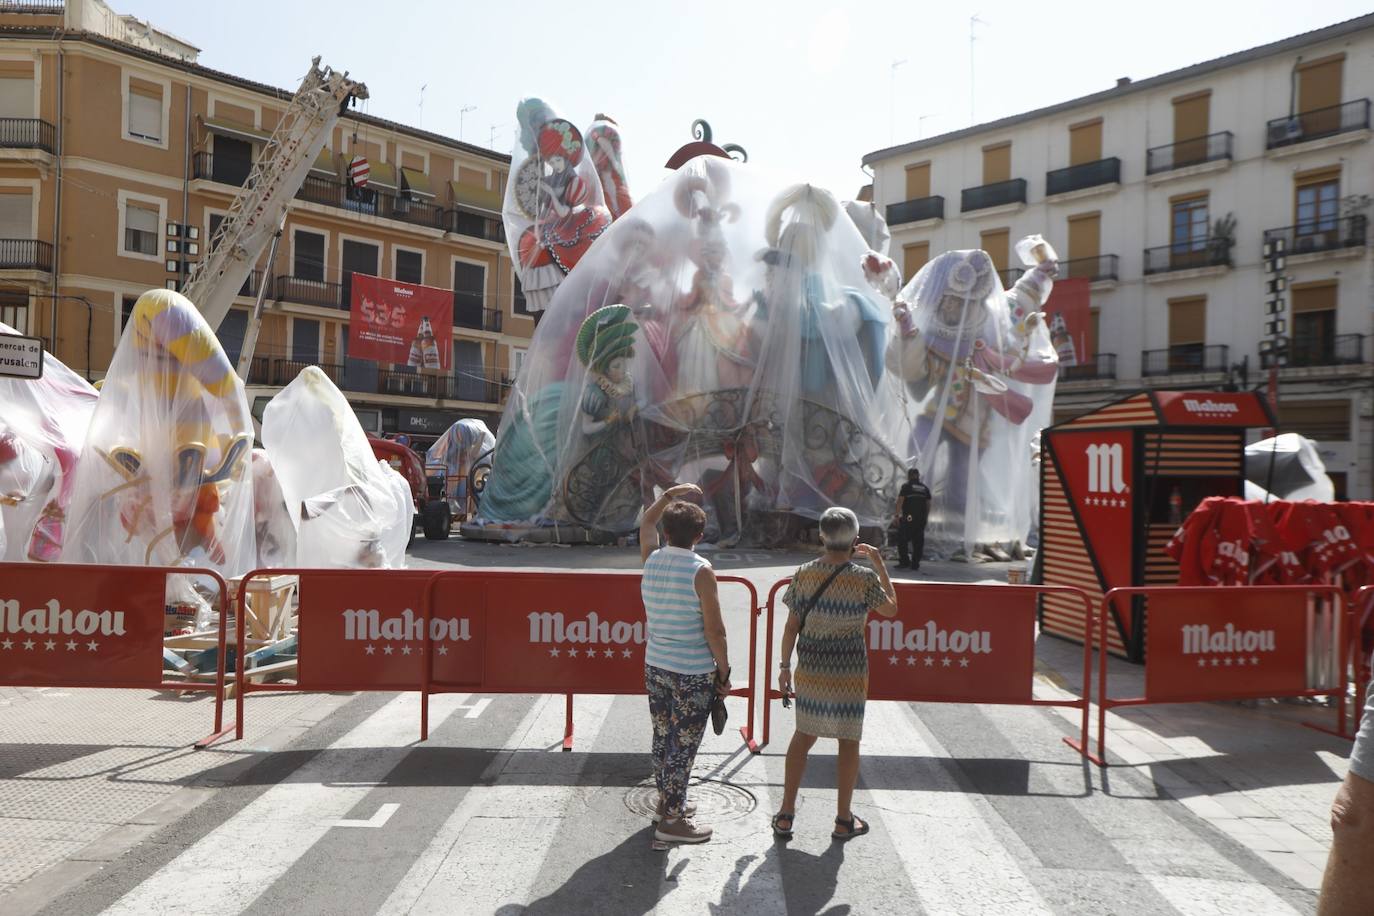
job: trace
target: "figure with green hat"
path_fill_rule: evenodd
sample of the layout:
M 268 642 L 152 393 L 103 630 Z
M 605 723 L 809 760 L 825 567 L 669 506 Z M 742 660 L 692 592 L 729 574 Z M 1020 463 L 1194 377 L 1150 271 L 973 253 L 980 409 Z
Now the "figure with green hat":
M 590 314 L 581 325 L 576 340 L 576 351 L 579 359 L 590 373 L 591 383 L 585 389 L 582 401 L 583 431 L 588 434 L 601 434 L 616 426 L 632 427 L 637 414 L 634 380 L 627 369 L 627 364 L 634 354 L 634 337 L 638 328 L 627 305 L 617 304 L 601 307 Z

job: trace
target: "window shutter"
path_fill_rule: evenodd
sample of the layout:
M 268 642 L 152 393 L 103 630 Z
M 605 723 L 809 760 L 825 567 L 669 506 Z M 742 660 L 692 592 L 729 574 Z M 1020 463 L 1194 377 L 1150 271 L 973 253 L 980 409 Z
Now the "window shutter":
M 1292 287 L 1292 309 L 1295 314 L 1309 312 L 1335 310 L 1337 306 L 1337 295 L 1338 285 L 1334 283 L 1321 283 L 1313 285 L 1297 286 Z
M 11 239 L 27 239 L 32 237 L 32 195 L 26 194 L 0 194 L 0 238 Z
M 983 148 L 983 184 L 988 185 L 1008 181 L 1011 176 L 1011 141 Z
M 1205 343 L 1206 301 L 1204 297 L 1192 297 L 1184 299 L 1169 300 L 1169 346 Z
M 904 245 L 903 250 L 903 276 L 908 280 L 915 276 L 918 271 L 926 264 L 929 259 L 930 244 L 928 241 Z
M 152 97 L 131 89 L 128 101 L 128 132 L 132 135 L 147 139 L 161 141 L 162 105 L 160 96 Z
M 128 229 L 158 234 L 158 211 L 147 207 L 129 203 L 126 212 L 126 228 Z
M 987 252 L 991 259 L 997 271 L 1004 271 L 1008 268 L 1009 252 L 1009 228 L 984 231 L 980 235 L 980 244 L 983 250 Z
M 1102 121 L 1101 118 L 1070 127 L 1070 166 L 1080 165 L 1097 161 L 1102 159 Z
M 931 164 L 928 162 L 917 165 L 907 166 L 905 171 L 906 185 L 906 200 L 922 199 L 930 196 L 930 172 Z

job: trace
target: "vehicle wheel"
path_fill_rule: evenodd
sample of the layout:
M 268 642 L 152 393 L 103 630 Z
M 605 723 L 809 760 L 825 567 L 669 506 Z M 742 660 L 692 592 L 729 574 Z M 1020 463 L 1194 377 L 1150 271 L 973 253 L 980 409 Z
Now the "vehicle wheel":
M 417 526 L 417 522 L 416 517 L 412 516 L 409 536 L 406 547 L 407 553 L 413 545 L 415 538 L 415 534 Z
M 451 514 L 447 501 L 442 500 L 431 503 L 425 507 L 423 518 L 424 535 L 427 540 L 446 540 L 449 535 L 451 524 Z

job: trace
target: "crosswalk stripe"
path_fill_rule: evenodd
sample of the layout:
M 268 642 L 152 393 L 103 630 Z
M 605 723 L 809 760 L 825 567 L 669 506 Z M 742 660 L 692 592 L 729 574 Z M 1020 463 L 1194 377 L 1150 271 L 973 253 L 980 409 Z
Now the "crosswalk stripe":
M 934 913 L 1014 912 L 1020 914 L 1051 912 L 1018 863 L 989 828 L 986 819 L 998 817 L 994 811 L 967 796 L 935 758 L 949 757 L 944 749 L 927 741 L 908 719 L 909 713 L 899 704 L 876 702 L 867 705 L 862 770 L 887 774 L 872 781 L 879 786 L 900 784 L 902 780 L 935 789 L 869 789 L 877 818 L 881 819 L 923 908 Z
M 1232 881 L 1180 876 L 1156 876 L 1149 876 L 1150 883 L 1184 916 L 1223 916 L 1235 913 L 1261 913 L 1267 916 L 1285 916 L 1298 912 L 1266 886 L 1250 881 Z
M 165 909 L 167 901 L 181 899 L 187 888 L 195 888 L 195 911 L 199 914 L 238 914 L 267 889 L 373 789 L 370 784 L 380 780 L 408 754 L 418 733 L 419 694 L 408 692 L 393 699 L 277 785 L 268 790 L 115 902 L 105 913 L 115 916 L 140 916 Z M 431 730 L 440 726 L 467 695 L 434 696 L 430 710 Z M 347 749 L 382 749 L 366 755 L 331 753 Z
M 479 913 L 494 912 L 503 905 L 528 902 L 529 894 L 569 807 L 583 791 L 576 784 L 587 757 L 555 758 L 568 761 L 558 772 L 560 785 L 533 786 L 520 779 L 503 785 L 499 776 L 513 758 L 509 752 L 495 759 L 482 778 L 494 777 L 496 781 L 466 795 L 378 912 L 382 916 L 411 913 L 451 914 L 460 899 L 465 912 Z M 543 696 L 512 733 L 504 749 L 551 747 L 562 741 L 565 705 L 562 696 Z M 605 722 L 614 698 L 606 696 L 579 696 L 575 711 L 575 730 L 578 746 L 590 747 Z

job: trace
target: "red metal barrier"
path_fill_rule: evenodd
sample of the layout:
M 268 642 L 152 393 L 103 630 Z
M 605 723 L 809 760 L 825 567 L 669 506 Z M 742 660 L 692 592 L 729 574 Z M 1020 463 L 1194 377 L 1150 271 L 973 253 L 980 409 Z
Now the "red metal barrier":
M 225 685 L 226 632 L 219 627 L 215 680 L 211 683 L 164 679 L 163 648 L 167 577 L 174 574 L 212 579 L 218 587 L 218 608 L 223 622 L 228 590 L 224 579 L 214 571 L 192 568 L 70 564 L 0 563 L 0 685 L 36 687 L 92 687 L 214 692 L 214 732 L 194 744 L 198 749 L 209 745 L 230 731 L 223 724 Z
M 1351 663 L 1355 684 L 1355 696 L 1352 732 L 1358 732 L 1366 704 L 1370 681 L 1374 673 L 1371 669 L 1371 656 L 1363 641 L 1363 634 L 1374 611 L 1374 586 L 1362 586 L 1355 594 L 1351 603 L 1351 615 L 1352 627 L 1349 641 L 1352 655 Z
M 1087 595 L 1076 588 L 1061 586 L 997 585 L 894 582 L 899 609 L 893 619 L 870 615 L 866 622 L 870 700 L 1070 707 L 1081 710 L 1080 739 L 1063 739 L 1074 748 L 1087 745 L 1093 640 L 1093 607 Z M 1070 700 L 1037 699 L 1033 696 L 1037 608 L 1041 595 L 1059 594 L 1078 598 L 1084 605 L 1083 656 L 1083 696 Z M 764 670 L 771 683 L 775 605 L 779 591 L 792 580 L 786 578 L 773 586 L 768 595 Z M 765 685 L 761 747 L 770 741 L 770 700 L 783 697 L 777 689 Z
M 1097 753 L 1090 753 L 1086 740 L 1080 750 L 1090 761 L 1105 767 L 1106 711 L 1122 706 L 1286 697 L 1337 697 L 1338 728 L 1329 732 L 1347 738 L 1345 709 L 1351 616 L 1339 589 L 1326 585 L 1291 586 L 1197 587 L 1157 586 L 1112 589 L 1103 597 L 1099 617 L 1103 644 L 1113 601 L 1140 596 L 1146 597 L 1145 695 L 1127 698 L 1110 698 L 1107 684 L 1108 654 L 1099 654 Z M 1319 644 L 1329 638 L 1330 646 Z
M 239 723 L 246 693 L 265 691 L 421 691 L 421 740 L 428 738 L 428 703 L 431 693 L 453 692 L 566 694 L 565 750 L 572 747 L 572 697 L 576 694 L 639 694 L 644 692 L 644 623 L 639 573 L 558 573 L 487 570 L 370 570 L 276 569 L 255 571 L 244 577 L 238 598 L 240 620 L 244 619 L 248 583 L 253 579 L 287 575 L 299 578 L 297 678 L 294 683 L 250 684 L 245 674 L 242 631 L 235 674 Z M 752 742 L 754 671 L 750 664 L 748 685 L 731 693 L 750 698 L 749 725 L 740 731 L 747 742 Z M 757 613 L 757 593 L 747 580 L 722 575 L 718 582 L 743 584 L 749 590 L 751 612 Z
M 564 750 L 571 750 L 573 739 L 573 698 L 576 694 L 631 695 L 644 693 L 644 647 L 647 627 L 640 596 L 640 573 L 542 573 L 458 570 L 433 574 L 426 584 L 423 605 L 424 662 L 421 689 L 421 739 L 428 737 L 428 704 L 431 693 L 475 690 L 485 693 L 566 695 Z M 436 610 L 466 605 L 481 612 L 467 618 L 473 637 L 452 659 L 433 646 L 433 640 L 455 624 Z M 753 750 L 754 665 L 751 655 L 747 686 L 733 689 L 730 695 L 748 698 L 748 723 L 740 733 Z M 757 610 L 757 592 L 747 579 L 722 575 L 717 582 L 743 585 L 750 593 L 751 629 Z M 454 681 L 453 675 L 468 676 Z

